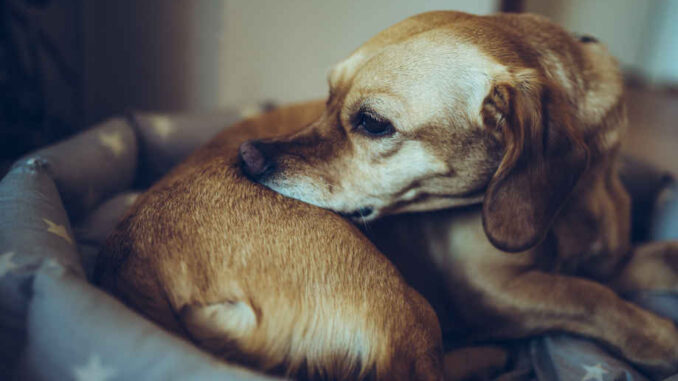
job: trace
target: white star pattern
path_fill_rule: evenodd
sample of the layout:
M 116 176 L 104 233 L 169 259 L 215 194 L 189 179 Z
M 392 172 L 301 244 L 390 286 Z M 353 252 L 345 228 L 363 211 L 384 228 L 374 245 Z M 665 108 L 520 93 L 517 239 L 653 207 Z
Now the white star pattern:
M 105 132 L 101 132 L 99 135 L 99 139 L 102 145 L 110 149 L 114 156 L 118 156 L 122 154 L 125 150 L 125 145 L 123 141 L 122 136 L 119 131 L 114 131 L 109 133 Z
M 18 268 L 18 265 L 12 261 L 14 254 L 13 252 L 8 252 L 1 255 L 0 256 L 0 278 L 15 269 Z
M 593 366 L 582 365 L 586 372 L 581 381 L 588 381 L 592 380 L 597 381 L 604 381 L 604 374 L 609 373 L 608 371 L 603 368 L 601 362 Z
M 117 372 L 112 368 L 104 367 L 99 356 L 97 355 L 91 355 L 86 365 L 74 367 L 74 375 L 77 381 L 106 381 L 115 376 Z
M 173 133 L 174 128 L 169 118 L 164 116 L 156 115 L 153 119 L 152 127 L 156 135 L 157 135 L 163 140 Z
M 48 225 L 47 227 L 47 231 L 56 235 L 62 238 L 71 244 L 73 243 L 72 239 L 68 233 L 64 225 L 59 225 L 48 219 L 44 218 L 43 217 L 43 221 Z

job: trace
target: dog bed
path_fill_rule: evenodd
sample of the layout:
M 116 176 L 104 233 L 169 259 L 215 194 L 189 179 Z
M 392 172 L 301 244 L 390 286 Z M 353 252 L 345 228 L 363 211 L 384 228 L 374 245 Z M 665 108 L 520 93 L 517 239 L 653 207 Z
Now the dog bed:
M 172 115 L 141 112 L 107 120 L 67 140 L 37 151 L 17 161 L 0 183 L 0 379 L 144 380 L 197 379 L 269 380 L 273 378 L 220 361 L 148 321 L 90 283 L 89 278 L 99 248 L 119 218 L 142 190 L 221 129 L 241 118 L 243 113 L 234 110 L 204 115 Z M 500 364 L 488 365 L 487 376 L 510 379 L 565 380 L 646 380 L 633 367 L 588 340 L 563 334 L 553 334 L 526 340 L 497 344 L 510 354 Z M 624 180 L 634 198 L 634 241 L 678 238 L 678 198 L 670 192 L 676 188 L 666 174 L 633 161 L 625 160 Z M 626 297 L 642 306 L 678 321 L 678 292 L 636 292 Z

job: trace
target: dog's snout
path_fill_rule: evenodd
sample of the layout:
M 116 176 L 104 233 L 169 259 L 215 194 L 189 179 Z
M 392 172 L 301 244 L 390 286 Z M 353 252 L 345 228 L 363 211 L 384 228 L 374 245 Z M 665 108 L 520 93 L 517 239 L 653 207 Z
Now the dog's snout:
M 261 149 L 260 144 L 256 141 L 248 141 L 241 144 L 239 148 L 239 153 L 242 163 L 243 172 L 249 177 L 253 179 L 258 179 L 262 177 L 271 170 L 272 166 L 271 160 L 266 156 L 265 152 Z

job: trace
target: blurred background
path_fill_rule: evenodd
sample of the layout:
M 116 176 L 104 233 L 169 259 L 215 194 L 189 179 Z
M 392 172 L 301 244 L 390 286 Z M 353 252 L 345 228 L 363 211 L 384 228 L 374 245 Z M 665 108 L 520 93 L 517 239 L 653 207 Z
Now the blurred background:
M 413 14 L 430 10 L 451 9 L 481 14 L 503 11 L 540 13 L 574 32 L 593 35 L 606 44 L 621 63 L 627 79 L 631 126 L 624 150 L 678 174 L 678 0 L 428 0 L 424 1 L 396 0 L 351 1 L 341 0 L 126 0 L 104 1 L 70 0 L 0 0 L 0 171 L 25 152 L 72 134 L 92 124 L 130 109 L 161 111 L 203 111 L 271 101 L 279 104 L 324 97 L 327 91 L 326 74 L 332 65 L 380 30 Z

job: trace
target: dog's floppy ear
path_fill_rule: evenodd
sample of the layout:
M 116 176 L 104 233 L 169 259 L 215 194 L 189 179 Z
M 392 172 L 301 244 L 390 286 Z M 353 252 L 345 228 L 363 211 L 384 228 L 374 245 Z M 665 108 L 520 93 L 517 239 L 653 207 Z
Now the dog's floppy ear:
M 496 133 L 503 139 L 505 146 L 504 156 L 486 191 L 482 214 L 485 232 L 492 244 L 501 250 L 515 252 L 526 250 L 541 242 L 557 214 L 587 166 L 588 154 L 586 147 L 573 125 L 573 111 L 559 88 L 542 82 L 533 70 L 527 69 L 513 75 L 509 80 L 496 82 L 483 102 L 482 117 L 487 128 L 496 129 Z

